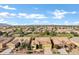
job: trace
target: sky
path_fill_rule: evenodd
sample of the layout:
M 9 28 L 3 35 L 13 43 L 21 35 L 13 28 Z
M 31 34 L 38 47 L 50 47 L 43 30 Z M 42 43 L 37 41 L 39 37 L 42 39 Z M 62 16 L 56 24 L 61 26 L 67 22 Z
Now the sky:
M 0 23 L 4 23 L 12 25 L 79 25 L 79 4 L 0 4 Z

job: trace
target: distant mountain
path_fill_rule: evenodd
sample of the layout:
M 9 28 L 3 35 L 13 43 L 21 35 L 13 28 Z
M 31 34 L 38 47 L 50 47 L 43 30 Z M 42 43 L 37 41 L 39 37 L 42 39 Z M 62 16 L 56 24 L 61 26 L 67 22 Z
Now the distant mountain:
M 11 26 L 11 25 L 4 23 L 0 23 L 0 27 L 7 26 Z

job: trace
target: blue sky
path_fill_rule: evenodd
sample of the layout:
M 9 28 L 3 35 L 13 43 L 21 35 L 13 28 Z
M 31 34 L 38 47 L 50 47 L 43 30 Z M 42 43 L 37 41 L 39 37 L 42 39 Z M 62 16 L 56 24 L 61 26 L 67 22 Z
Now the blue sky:
M 50 24 L 59 25 L 79 25 L 79 7 L 78 9 L 79 5 L 77 4 L 0 4 L 0 23 L 5 23 L 13 25 L 52 25 Z

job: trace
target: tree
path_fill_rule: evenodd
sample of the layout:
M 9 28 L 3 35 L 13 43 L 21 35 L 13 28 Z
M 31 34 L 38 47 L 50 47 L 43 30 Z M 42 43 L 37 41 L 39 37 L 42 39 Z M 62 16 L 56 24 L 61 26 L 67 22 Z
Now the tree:
M 57 31 L 57 27 L 55 27 L 55 31 Z
M 71 35 L 70 33 L 68 36 L 69 39 L 73 37 L 72 33 Z
M 51 31 L 50 35 L 52 36 L 56 36 L 57 34 L 57 32 L 53 31 Z
M 77 32 L 69 32 L 75 36 L 79 36 Z
M 50 35 L 50 32 L 46 29 L 44 33 L 46 35 Z
M 31 44 L 32 42 L 32 36 L 28 45 L 27 44 L 27 49 L 30 50 L 32 50 Z
M 5 32 L 2 34 L 6 37 L 8 37 L 8 33 L 6 32 Z
M 28 45 L 24 42 L 22 42 L 21 47 L 22 48 L 26 48 L 27 46 Z
M 35 29 L 34 26 L 31 27 L 32 33 Z
M 3 35 L 3 32 L 0 31 L 0 36 Z
M 20 29 L 16 29 L 15 33 L 18 34 L 20 34 L 21 37 L 25 36 L 24 35 L 24 33 L 21 27 Z
M 39 49 L 42 49 L 43 48 L 41 43 L 39 41 Z
M 62 32 L 62 34 L 66 34 L 66 32 Z

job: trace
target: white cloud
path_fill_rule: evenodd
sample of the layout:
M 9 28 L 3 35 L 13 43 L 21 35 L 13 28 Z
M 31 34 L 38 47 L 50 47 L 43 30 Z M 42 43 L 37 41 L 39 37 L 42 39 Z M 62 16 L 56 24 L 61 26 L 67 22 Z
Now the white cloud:
M 19 13 L 18 16 L 20 18 L 24 18 L 22 17 L 26 18 L 27 16 L 27 14 L 25 13 Z
M 79 25 L 79 21 L 72 22 L 66 21 L 65 20 L 64 25 Z
M 8 24 L 13 25 L 20 25 L 16 22 L 8 22 Z
M 46 20 L 34 20 L 32 24 L 35 25 L 47 25 L 48 24 L 49 26 L 50 22 Z
M 31 14 L 26 18 L 31 18 L 40 19 L 47 18 L 45 15 L 41 14 Z
M 71 14 L 76 14 L 78 12 L 74 11 L 72 12 L 68 12 Z
M 7 12 L 0 12 L 0 17 L 7 17 L 9 13 Z
M 38 20 L 36 20 L 32 23 L 39 24 L 41 22 Z
M 16 10 L 16 8 L 9 7 L 8 5 L 2 6 L 0 4 L 0 8 L 11 10 Z
M 67 20 L 66 22 L 65 20 L 64 25 L 69 25 L 70 24 Z
M 79 25 L 79 21 L 77 21 L 73 23 L 76 25 Z
M 0 12 L 0 18 L 6 18 L 15 17 L 16 15 L 17 14 L 6 12 Z
M 18 23 L 14 22 L 10 22 L 4 19 L 0 19 L 0 23 L 4 23 L 12 25 L 18 25 Z
M 21 13 L 16 14 L 14 13 L 4 12 L 0 12 L 0 18 L 8 18 L 15 17 L 20 18 L 33 19 L 44 19 L 48 17 L 43 14 L 33 14 Z
M 55 15 L 52 17 L 55 19 L 61 19 L 65 16 L 63 15 L 66 14 L 66 12 L 61 11 L 63 10 L 57 10 L 57 9 L 51 14 Z
M 48 17 L 42 14 L 30 14 L 22 13 L 17 14 L 20 16 L 18 17 L 23 17 L 29 19 L 43 19 Z
M 8 21 L 3 20 L 5 19 L 0 19 L 0 23 L 7 23 Z
M 16 14 L 12 13 L 10 13 L 10 16 L 18 16 Z
M 57 9 L 53 12 L 52 12 L 54 20 L 55 19 L 63 19 L 64 18 L 66 14 L 76 14 L 77 12 L 76 11 L 68 12 L 63 10 L 59 10 Z

